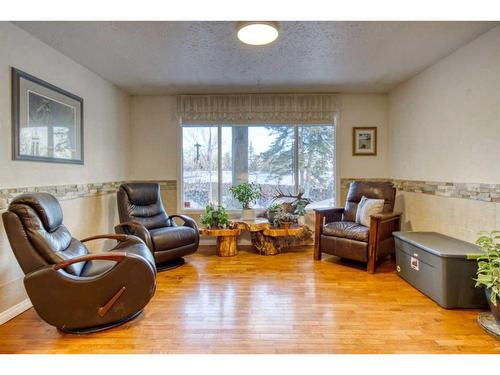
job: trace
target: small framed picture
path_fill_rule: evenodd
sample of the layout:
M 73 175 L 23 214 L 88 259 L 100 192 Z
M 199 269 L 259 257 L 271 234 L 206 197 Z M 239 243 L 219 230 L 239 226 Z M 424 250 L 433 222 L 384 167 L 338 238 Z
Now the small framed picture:
M 372 156 L 377 154 L 377 127 L 353 127 L 353 156 Z
M 84 157 L 83 138 L 83 99 L 62 89 L 19 70 L 12 68 L 12 126 L 13 134 L 12 138 L 13 160 L 21 160 L 79 164 L 83 164 Z

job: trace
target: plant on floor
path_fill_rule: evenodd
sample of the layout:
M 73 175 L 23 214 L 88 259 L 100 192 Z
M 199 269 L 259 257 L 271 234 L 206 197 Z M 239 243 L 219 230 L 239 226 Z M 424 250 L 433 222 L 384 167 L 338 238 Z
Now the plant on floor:
M 477 260 L 478 265 L 476 283 L 476 287 L 484 287 L 487 299 L 492 313 L 496 320 L 500 323 L 500 306 L 498 306 L 497 301 L 500 294 L 500 231 L 483 231 L 479 233 L 480 236 L 476 242 L 482 249 L 484 253 L 469 255 L 468 258 L 473 258 Z
M 211 203 L 206 206 L 205 212 L 201 216 L 201 223 L 208 228 L 225 228 L 228 224 L 228 215 L 226 209 L 221 205 L 216 206 Z
M 234 198 L 238 200 L 242 205 L 242 209 L 250 209 L 250 204 L 256 202 L 256 200 L 262 197 L 262 194 L 260 185 L 253 183 L 242 183 L 231 187 L 230 190 Z
M 490 291 L 490 300 L 493 305 L 496 306 L 498 297 L 500 294 L 500 231 L 484 232 L 480 232 L 480 236 L 476 242 L 482 249 L 485 252 L 475 257 L 478 263 L 478 266 L 476 282 L 476 287 L 484 287 Z

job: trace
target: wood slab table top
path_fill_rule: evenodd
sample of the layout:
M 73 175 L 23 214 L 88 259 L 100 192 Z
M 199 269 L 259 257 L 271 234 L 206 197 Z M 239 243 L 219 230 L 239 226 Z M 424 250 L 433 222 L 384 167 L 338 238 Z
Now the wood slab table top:
M 269 221 L 265 218 L 256 218 L 255 220 L 249 221 L 239 220 L 235 220 L 233 221 L 239 229 L 251 232 L 257 232 L 262 231 L 270 227 L 270 225 Z
M 200 235 L 219 237 L 233 236 L 237 236 L 240 235 L 241 231 L 239 228 L 235 229 L 224 229 L 220 228 L 214 229 L 200 228 L 199 231 Z

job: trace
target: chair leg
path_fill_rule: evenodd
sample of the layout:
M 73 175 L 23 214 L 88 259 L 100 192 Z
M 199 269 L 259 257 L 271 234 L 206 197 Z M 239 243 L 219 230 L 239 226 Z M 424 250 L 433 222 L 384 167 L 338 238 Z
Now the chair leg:
M 322 254 L 319 247 L 319 244 L 315 244 L 314 247 L 314 260 L 320 261 L 322 257 Z
M 314 252 L 313 256 L 314 260 L 321 260 L 321 256 L 322 256 L 320 249 L 320 242 L 322 225 L 323 219 L 322 215 L 318 212 L 316 212 L 315 223 L 314 244 Z

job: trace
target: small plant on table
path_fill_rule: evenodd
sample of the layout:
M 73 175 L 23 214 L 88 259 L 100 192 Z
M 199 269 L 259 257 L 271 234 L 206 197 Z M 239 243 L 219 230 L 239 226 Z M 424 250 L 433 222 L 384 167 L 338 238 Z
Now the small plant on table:
M 228 215 L 226 209 L 220 205 L 216 206 L 211 203 L 206 206 L 205 212 L 201 216 L 201 223 L 207 227 L 208 229 L 213 228 L 225 228 L 228 224 Z

